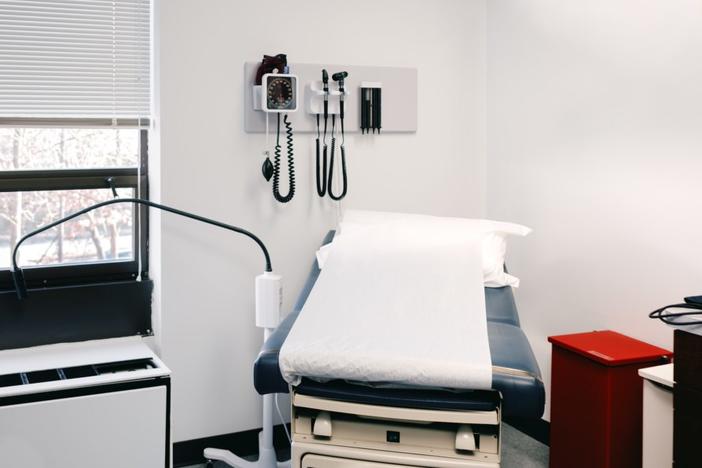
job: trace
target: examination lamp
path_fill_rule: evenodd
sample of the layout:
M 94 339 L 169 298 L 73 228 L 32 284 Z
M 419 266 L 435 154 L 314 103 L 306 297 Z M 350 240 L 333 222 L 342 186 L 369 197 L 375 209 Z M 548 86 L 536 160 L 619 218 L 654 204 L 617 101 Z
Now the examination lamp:
M 241 234 L 253 240 L 261 250 L 265 259 L 265 269 L 264 273 L 256 277 L 256 325 L 263 328 L 274 328 L 278 323 L 282 297 L 282 278 L 272 272 L 272 266 L 269 253 L 263 242 L 251 232 L 241 228 L 171 207 L 139 198 L 118 198 L 92 205 L 39 228 L 23 236 L 16 244 L 12 253 L 12 275 L 18 299 L 22 300 L 27 297 L 28 293 L 23 271 L 18 265 L 17 258 L 19 248 L 25 241 L 34 236 L 96 209 L 114 204 L 129 203 L 144 205 Z

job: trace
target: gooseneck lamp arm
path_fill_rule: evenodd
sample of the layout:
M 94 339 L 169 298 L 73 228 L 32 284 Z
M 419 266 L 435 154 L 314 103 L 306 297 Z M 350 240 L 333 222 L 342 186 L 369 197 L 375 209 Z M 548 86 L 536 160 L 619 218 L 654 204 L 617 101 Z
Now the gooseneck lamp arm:
M 34 236 L 64 223 L 77 217 L 99 208 L 111 205 L 123 203 L 133 203 L 147 206 L 188 218 L 247 236 L 259 246 L 265 258 L 265 273 L 272 273 L 272 267 L 269 253 L 263 242 L 254 234 L 244 229 L 188 212 L 150 201 L 138 198 L 118 198 L 94 204 L 39 228 L 23 236 L 16 244 L 12 253 L 12 274 L 16 292 L 19 299 L 23 299 L 27 297 L 27 289 L 22 270 L 18 267 L 17 258 L 19 248 L 25 241 Z

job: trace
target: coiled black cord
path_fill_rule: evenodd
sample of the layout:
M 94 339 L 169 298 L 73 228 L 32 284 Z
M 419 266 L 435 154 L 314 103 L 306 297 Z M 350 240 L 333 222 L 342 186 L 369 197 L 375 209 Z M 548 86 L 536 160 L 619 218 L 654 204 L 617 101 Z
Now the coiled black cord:
M 320 116 L 318 113 L 316 117 L 317 121 L 316 157 L 316 182 L 317 192 L 320 197 L 324 197 L 326 193 L 327 179 L 326 181 L 327 171 L 327 156 L 326 133 L 326 121 L 325 119 L 324 148 L 322 166 L 322 171 L 320 174 Z
M 648 318 L 657 319 L 669 325 L 682 326 L 702 325 L 702 319 L 694 320 L 677 320 L 680 318 L 702 315 L 702 305 L 697 303 L 680 303 L 662 307 L 650 313 Z M 671 312 L 667 309 L 686 309 L 691 311 L 683 312 Z
M 293 146 L 293 133 L 292 126 L 288 119 L 288 115 L 284 115 L 284 124 L 286 128 L 287 152 L 289 183 L 288 195 L 282 196 L 279 189 L 280 175 L 280 160 L 281 156 L 280 135 L 280 113 L 277 113 L 277 120 L 276 143 L 274 153 L 274 157 L 273 192 L 274 198 L 281 203 L 287 203 L 294 197 L 295 189 L 294 155 Z
M 332 115 L 332 128 L 331 151 L 329 163 L 328 184 L 327 183 L 329 196 L 332 200 L 339 201 L 345 197 L 347 193 L 348 183 L 345 156 L 345 150 L 344 143 L 345 139 L 343 123 L 343 118 L 340 119 L 342 131 L 342 142 L 340 147 L 341 153 L 342 177 L 342 192 L 338 195 L 333 194 L 332 184 L 334 168 L 335 140 L 334 134 L 335 128 L 335 115 Z

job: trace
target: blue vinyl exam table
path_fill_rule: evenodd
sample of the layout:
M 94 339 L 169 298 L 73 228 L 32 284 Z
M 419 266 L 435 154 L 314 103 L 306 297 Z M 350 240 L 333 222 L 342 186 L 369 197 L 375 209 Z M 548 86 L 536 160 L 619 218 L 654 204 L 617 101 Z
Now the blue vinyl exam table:
M 394 466 L 477 467 L 500 467 L 500 424 L 503 417 L 540 419 L 544 409 L 544 388 L 539 369 L 527 338 L 521 329 L 518 314 L 511 287 L 485 288 L 489 341 L 493 367 L 492 390 L 466 390 L 391 388 L 355 384 L 337 380 L 324 383 L 306 379 L 291 389 L 283 379 L 278 364 L 279 352 L 321 271 L 315 264 L 293 309 L 264 344 L 254 366 L 254 386 L 260 394 L 287 393 L 292 389 L 292 468 L 352 468 L 357 467 L 390 468 Z M 330 243 L 333 232 L 324 239 Z

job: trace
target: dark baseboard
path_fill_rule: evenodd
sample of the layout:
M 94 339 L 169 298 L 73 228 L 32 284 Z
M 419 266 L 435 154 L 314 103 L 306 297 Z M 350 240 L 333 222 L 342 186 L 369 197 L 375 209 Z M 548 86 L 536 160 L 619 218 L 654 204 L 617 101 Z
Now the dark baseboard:
M 262 429 L 253 429 L 245 431 L 214 436 L 197 439 L 178 442 L 173 444 L 173 453 L 174 467 L 179 467 L 203 463 L 205 462 L 203 454 L 204 449 L 209 447 L 225 449 L 244 457 L 257 455 L 258 449 L 258 434 Z M 289 444 L 282 425 L 277 425 L 274 429 L 274 444 L 277 449 L 289 448 Z
M 503 421 L 516 429 L 534 439 L 548 446 L 550 445 L 550 423 L 542 419 L 507 418 Z

